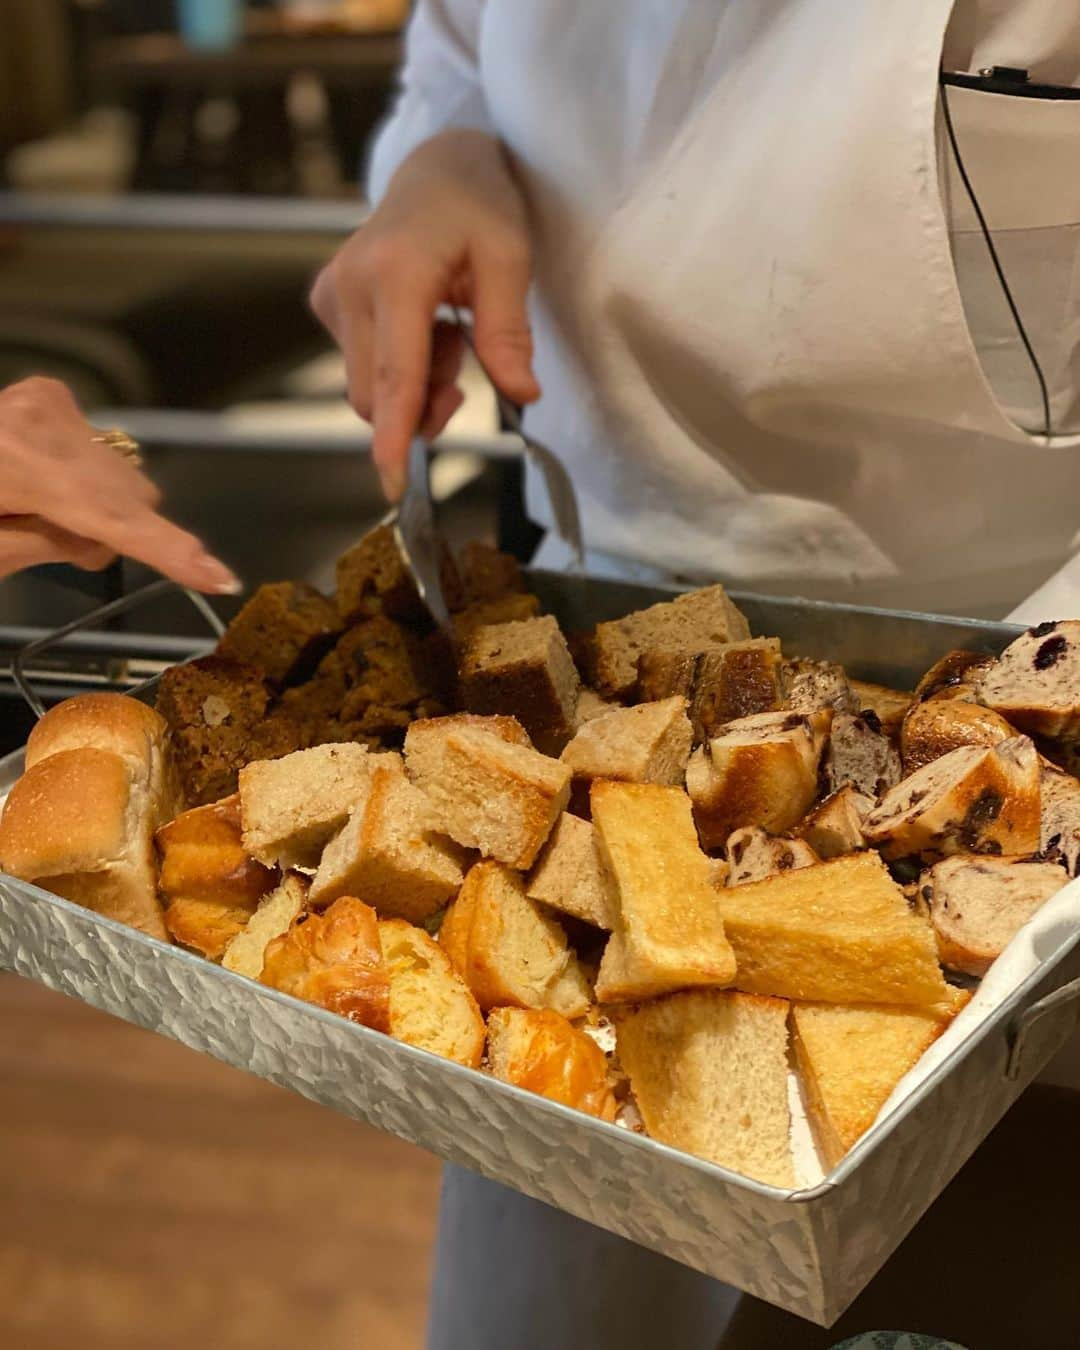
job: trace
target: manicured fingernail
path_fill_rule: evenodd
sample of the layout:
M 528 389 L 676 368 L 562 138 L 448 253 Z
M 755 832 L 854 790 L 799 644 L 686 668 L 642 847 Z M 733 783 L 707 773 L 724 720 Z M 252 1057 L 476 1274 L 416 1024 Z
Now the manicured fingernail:
M 243 583 L 233 572 L 217 559 L 209 557 L 198 563 L 197 572 L 200 586 L 207 591 L 221 595 L 239 595 L 243 590 Z

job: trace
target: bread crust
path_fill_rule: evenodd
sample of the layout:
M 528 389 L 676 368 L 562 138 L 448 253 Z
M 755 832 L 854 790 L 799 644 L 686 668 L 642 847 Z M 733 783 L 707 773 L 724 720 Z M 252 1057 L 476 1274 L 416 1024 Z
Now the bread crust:
M 979 705 L 952 698 L 934 698 L 914 704 L 904 719 L 901 734 L 901 750 L 906 777 L 962 745 L 990 746 L 1017 735 L 1017 731 L 1001 715 Z
M 616 1106 L 612 1080 L 604 1054 L 590 1037 L 574 1027 L 566 1018 L 549 1009 L 529 1010 L 495 1007 L 488 1016 L 488 1054 L 492 1072 L 497 1078 L 607 1121 L 615 1120 Z

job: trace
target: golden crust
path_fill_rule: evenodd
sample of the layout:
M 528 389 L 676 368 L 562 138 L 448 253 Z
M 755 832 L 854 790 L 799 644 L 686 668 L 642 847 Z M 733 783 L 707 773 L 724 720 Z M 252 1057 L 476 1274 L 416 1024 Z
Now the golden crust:
M 110 693 L 90 693 L 67 699 L 49 710 L 36 724 L 28 738 L 25 755 L 26 769 L 61 751 L 84 748 L 107 750 L 124 758 L 138 759 L 144 765 L 148 763 L 151 744 L 165 740 L 168 728 L 164 720 L 153 708 L 129 696 Z
M 126 846 L 131 780 L 125 761 L 109 751 L 89 748 L 63 750 L 39 761 L 18 780 L 8 796 L 0 825 L 0 860 L 8 873 L 29 881 L 67 873 L 101 870 L 121 856 Z
M 488 1016 L 488 1039 L 489 1057 L 493 1074 L 502 1080 L 608 1121 L 614 1121 L 616 1109 L 612 1080 L 604 1054 L 592 1039 L 555 1011 L 496 1008 Z
M 155 832 L 155 841 L 160 855 L 159 892 L 168 900 L 183 898 L 254 909 L 258 902 L 280 879 L 279 869 L 266 867 L 249 856 L 243 847 L 239 795 L 234 794 L 217 802 L 188 810 Z

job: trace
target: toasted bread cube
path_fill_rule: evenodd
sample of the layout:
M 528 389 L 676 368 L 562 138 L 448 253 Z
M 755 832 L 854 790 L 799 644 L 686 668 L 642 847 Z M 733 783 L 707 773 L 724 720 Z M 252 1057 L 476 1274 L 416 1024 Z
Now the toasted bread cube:
M 461 648 L 481 627 L 511 622 L 525 621 L 537 617 L 540 613 L 540 603 L 538 597 L 530 593 L 513 593 L 494 600 L 471 603 L 462 611 L 451 616 L 451 631 L 454 643 Z
M 791 1032 L 797 1070 L 815 1141 L 828 1167 L 833 1168 L 871 1126 L 895 1087 L 945 1029 L 953 1014 L 942 1016 L 938 1010 L 886 1006 L 807 1003 L 791 1005 Z
M 920 883 L 921 898 L 927 902 L 941 962 L 948 968 L 981 978 L 1020 930 L 1043 905 L 1069 882 L 1065 870 L 1055 863 L 1034 862 L 1027 858 L 957 856 L 941 861 L 923 873 Z
M 591 1002 L 587 982 L 560 926 L 526 895 L 522 878 L 499 863 L 481 862 L 471 868 L 440 929 L 439 942 L 485 1012 L 498 1005 L 531 1008 L 549 1007 L 572 1019 L 584 1015 Z
M 833 718 L 824 761 L 825 778 L 830 791 L 834 792 L 847 785 L 854 787 L 860 794 L 877 799 L 901 780 L 901 763 L 899 754 L 881 731 L 876 715 L 836 712 Z
M 904 896 L 877 855 L 866 851 L 719 893 L 727 933 L 737 960 L 736 986 L 745 991 L 807 1001 L 887 1003 L 925 1005 L 939 1003 L 947 994 L 932 931 L 925 919 L 913 913 Z
M 730 869 L 726 884 L 730 887 L 743 885 L 788 871 L 812 865 L 820 861 L 810 846 L 802 840 L 777 838 L 769 835 L 758 827 L 745 827 L 731 834 L 727 842 L 726 849 Z
M 638 678 L 638 662 L 643 651 L 658 649 L 693 653 L 750 637 L 749 627 L 745 618 L 727 596 L 722 586 L 714 585 L 653 606 L 620 619 L 598 624 L 593 638 L 592 653 L 596 685 L 600 693 L 609 698 L 625 698 L 631 694 Z
M 1080 867 L 1080 780 L 1043 759 L 1040 763 L 1041 814 L 1040 851 L 1046 860 L 1060 863 L 1070 877 L 1076 876 Z
M 686 780 L 703 849 L 719 849 L 736 829 L 753 824 L 779 835 L 794 827 L 811 807 L 817 795 L 819 768 L 833 714 L 829 709 L 807 715 L 782 712 L 757 715 L 730 723 L 719 735 L 696 750 L 689 760 Z
M 264 984 L 381 1032 L 390 1032 L 390 987 L 379 937 L 376 911 L 353 897 L 341 897 L 322 915 L 301 912 L 285 933 L 268 944 L 260 980 Z
M 1040 788 L 1038 756 L 1027 737 L 1015 737 L 991 747 L 963 746 L 928 764 L 893 788 L 864 822 L 863 835 L 888 858 L 919 857 L 928 860 L 958 852 L 974 852 L 1023 854 L 1036 852 L 1040 842 Z
M 286 872 L 278 887 L 264 897 L 242 931 L 232 938 L 225 950 L 222 961 L 225 968 L 255 980 L 259 980 L 264 966 L 266 949 L 272 941 L 286 933 L 295 919 L 305 910 L 309 884 L 307 877 L 297 872 Z
M 616 1018 L 618 1057 L 629 1077 L 634 1097 L 650 1137 L 761 1182 L 788 1189 L 796 1185 L 790 1138 L 787 1053 L 787 1001 L 716 990 L 693 990 L 645 1003 Z
M 526 889 L 530 898 L 601 929 L 610 931 L 612 925 L 610 884 L 601 865 L 593 824 L 564 812 L 559 818 L 527 880 Z
M 432 806 L 434 828 L 468 848 L 522 871 L 531 867 L 569 799 L 571 776 L 570 768 L 530 748 L 501 739 L 497 731 L 453 719 L 413 723 L 405 738 L 406 765 L 410 778 L 424 792 Z
M 260 586 L 228 626 L 218 646 L 219 655 L 259 668 L 269 682 L 276 686 L 308 677 L 334 642 L 342 626 L 335 605 L 313 587 L 304 583 L 280 582 Z
M 464 645 L 460 667 L 461 698 L 468 709 L 477 714 L 517 714 L 536 746 L 545 753 L 558 754 L 573 734 L 580 681 L 568 647 L 555 619 L 549 616 L 479 628 Z
M 883 732 L 893 745 L 897 743 L 903 719 L 913 702 L 913 694 L 876 684 L 855 680 L 848 680 L 857 712 L 864 713 L 871 712 L 876 716 Z
M 874 799 L 861 794 L 849 784 L 828 796 L 811 810 L 795 830 L 795 836 L 806 841 L 822 861 L 859 851 L 866 846 L 862 831 L 862 822 L 876 804 Z
M 572 769 L 575 779 L 589 781 L 604 779 L 630 782 L 682 785 L 691 746 L 691 726 L 687 717 L 685 697 L 677 696 L 661 701 L 617 709 L 590 721 L 580 729 L 563 751 L 560 759 Z
M 729 722 L 743 717 L 776 710 L 782 706 L 783 696 L 781 681 L 782 660 L 779 639 L 762 638 L 733 643 L 716 649 L 693 653 L 674 652 L 663 649 L 646 651 L 639 660 L 637 697 L 641 701 L 654 701 L 680 694 L 686 697 L 695 745 L 707 739 Z
M 784 707 L 789 711 L 807 715 L 826 710 L 853 713 L 857 711 L 857 702 L 844 668 L 833 662 L 795 658 L 784 662 L 782 670 L 782 684 L 784 695 Z
M 342 895 L 362 895 L 381 917 L 401 917 L 420 924 L 451 901 L 463 882 L 462 853 L 456 846 L 432 833 L 431 812 L 426 798 L 396 770 L 379 769 L 373 774 L 366 797 L 337 836 L 327 845 L 311 888 L 310 904 L 319 909 Z
M 525 1010 L 514 1008 L 494 1008 L 488 1016 L 488 1053 L 491 1072 L 497 1078 L 605 1120 L 613 1121 L 616 1113 L 616 1102 L 606 1057 L 592 1039 L 559 1014 L 549 1009 Z
M 1080 620 L 1068 620 L 1057 623 L 1044 623 L 1021 635 L 1006 650 L 978 679 L 977 692 L 980 702 L 999 713 L 1020 731 L 1053 739 L 1076 740 L 1080 735 Z
M 486 1031 L 484 1021 L 474 997 L 455 971 L 445 952 L 426 932 L 401 919 L 380 920 L 378 932 L 389 981 L 390 1035 L 399 1040 L 473 1068 L 479 1067 L 483 1056 Z
M 579 694 L 575 717 L 575 730 L 579 730 L 589 722 L 614 710 L 619 706 L 602 698 L 595 690 L 587 687 L 581 687 Z
M 275 761 L 257 761 L 241 769 L 239 789 L 244 846 L 250 856 L 268 865 L 277 864 L 284 868 L 317 866 L 326 844 L 341 830 L 351 813 L 367 795 L 373 773 L 380 768 L 402 773 L 400 756 L 392 753 L 374 755 L 363 746 L 349 743 L 320 746 L 297 752 Z
M 220 801 L 183 812 L 155 832 L 155 842 L 160 858 L 158 889 L 162 899 L 167 902 L 181 897 L 222 902 L 235 902 L 253 911 L 261 898 L 279 882 L 280 876 L 276 869 L 269 868 L 249 857 L 242 842 L 239 796 L 235 794 Z
M 905 776 L 910 774 L 963 745 L 990 746 L 1015 736 L 1017 731 L 998 714 L 977 704 L 953 699 L 934 698 L 926 702 L 915 703 L 905 717 L 901 728 L 901 751 Z
M 709 862 L 698 846 L 688 797 L 679 788 L 599 781 L 593 785 L 591 796 L 594 826 L 601 857 L 613 884 L 614 930 L 602 960 L 597 983 L 597 997 L 602 1001 L 621 1001 L 699 985 L 728 985 L 735 977 L 735 959 L 724 932 L 717 893 L 710 880 Z

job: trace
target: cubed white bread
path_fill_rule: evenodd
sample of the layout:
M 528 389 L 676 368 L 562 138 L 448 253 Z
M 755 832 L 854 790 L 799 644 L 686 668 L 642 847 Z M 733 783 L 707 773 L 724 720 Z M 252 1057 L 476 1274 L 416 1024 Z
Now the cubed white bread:
M 596 843 L 593 824 L 564 812 L 559 818 L 526 882 L 527 894 L 534 900 L 604 930 L 610 930 L 612 925 L 610 884 L 603 869 Z
M 240 770 L 239 783 L 244 846 L 252 857 L 265 864 L 287 867 L 317 867 L 323 850 L 367 795 L 373 773 L 380 768 L 402 773 L 400 756 L 392 753 L 372 753 L 363 745 L 342 742 L 301 750 L 272 761 L 256 761 Z
M 590 781 L 601 779 L 670 785 L 682 785 L 690 752 L 692 734 L 685 697 L 675 696 L 664 700 L 617 709 L 590 721 L 579 730 L 562 752 L 561 759 L 572 771 L 575 778 Z
M 358 895 L 382 917 L 398 917 L 421 923 L 447 904 L 463 883 L 463 850 L 432 831 L 432 810 L 426 797 L 396 770 L 379 769 L 373 774 L 364 800 L 325 849 L 310 891 L 310 904 L 318 909 L 343 895 Z
M 955 856 L 942 861 L 924 872 L 919 885 L 922 898 L 928 905 L 942 963 L 950 969 L 981 978 L 1024 925 L 1054 895 L 1069 882 L 1065 870 L 1055 863 L 1033 862 L 1028 858 Z
M 963 746 L 928 764 L 891 790 L 863 823 L 863 835 L 888 858 L 919 856 L 928 861 L 957 852 L 975 852 L 1020 854 L 1037 852 L 1040 841 L 1040 799 L 1039 758 L 1029 738 L 1016 736 L 991 747 Z
M 756 715 L 730 723 L 719 735 L 695 750 L 689 761 L 686 778 L 702 847 L 709 851 L 721 848 L 733 831 L 753 824 L 778 835 L 794 827 L 811 807 L 818 793 L 819 769 L 833 714 L 832 709 L 806 714 L 782 712 Z
M 630 1079 L 635 1101 L 650 1137 L 761 1182 L 786 1189 L 795 1186 L 788 1096 L 787 1023 L 788 1005 L 784 1000 L 713 990 L 694 990 L 651 1001 L 618 1015 L 616 1022 L 619 1061 Z

